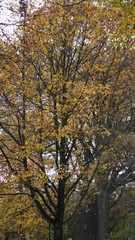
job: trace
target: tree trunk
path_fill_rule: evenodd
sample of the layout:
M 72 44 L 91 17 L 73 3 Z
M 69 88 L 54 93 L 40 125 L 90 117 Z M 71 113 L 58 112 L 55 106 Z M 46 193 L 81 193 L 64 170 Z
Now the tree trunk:
M 93 202 L 91 203 L 89 209 L 90 207 L 89 214 L 90 224 L 89 228 L 91 229 L 89 236 L 87 239 L 92 240 L 99 240 L 98 237 L 98 202 L 96 196 L 94 200 L 93 198 Z
M 5 240 L 9 240 L 9 233 L 7 231 L 5 234 Z
M 63 240 L 63 226 L 64 210 L 64 197 L 65 185 L 66 179 L 63 178 L 62 181 L 60 178 L 59 182 L 58 193 L 57 205 L 57 209 L 56 211 L 57 215 L 56 220 L 54 226 L 54 240 Z
M 102 191 L 98 197 L 98 226 L 99 240 L 103 240 L 108 239 L 109 231 L 109 224 L 108 207 L 108 194 L 106 189 L 102 189 Z
M 93 225 L 93 240 L 99 240 L 98 235 L 98 205 L 97 196 L 94 202 L 94 207 L 93 220 L 94 224 Z
M 54 240 L 63 240 L 63 225 L 60 223 L 56 223 L 54 226 Z

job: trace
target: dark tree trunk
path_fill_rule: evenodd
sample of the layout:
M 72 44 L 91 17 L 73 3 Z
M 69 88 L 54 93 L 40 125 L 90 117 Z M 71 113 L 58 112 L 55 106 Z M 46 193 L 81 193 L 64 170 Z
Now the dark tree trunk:
M 5 234 L 5 240 L 9 240 L 9 233 L 7 231 Z
M 108 239 L 109 231 L 109 224 L 108 207 L 108 193 L 106 189 L 102 189 L 102 191 L 98 197 L 98 226 L 99 240 L 104 240 Z
M 59 180 L 58 194 L 57 205 L 57 209 L 56 211 L 57 215 L 54 225 L 54 240 L 63 240 L 63 226 L 64 210 L 64 198 L 65 182 L 66 182 L 65 179 L 61 179 L 63 180 Z
M 54 240 L 63 240 L 63 225 L 60 223 L 56 223 L 54 226 Z
M 93 218 L 94 222 L 93 231 L 93 239 L 95 240 L 99 240 L 98 235 L 98 203 L 97 198 L 96 196 L 94 203 L 94 211 Z
M 90 225 L 89 227 L 91 230 L 90 234 L 88 239 L 91 240 L 99 240 L 98 237 L 98 203 L 97 198 L 96 196 L 94 200 L 93 198 L 93 201 L 90 206 L 89 219 L 90 217 Z

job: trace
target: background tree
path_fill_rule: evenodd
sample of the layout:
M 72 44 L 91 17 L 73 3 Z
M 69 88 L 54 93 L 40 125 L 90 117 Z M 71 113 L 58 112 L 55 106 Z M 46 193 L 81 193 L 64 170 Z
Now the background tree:
M 121 196 L 119 197 L 121 198 L 117 199 L 116 204 L 111 210 L 111 212 L 110 217 L 111 217 L 110 221 L 111 233 L 110 238 L 113 239 L 128 239 L 126 238 L 134 239 L 135 235 L 134 226 L 135 224 L 134 219 L 135 215 L 134 204 L 134 183 L 132 183 L 127 185 L 121 189 L 119 187 L 119 192 L 120 193 L 116 192 L 117 196 Z
M 93 184 L 91 184 L 88 194 L 83 203 L 78 210 L 77 214 L 71 221 L 68 226 L 68 236 L 72 238 L 81 240 L 83 238 L 87 240 L 112 239 L 127 239 L 129 236 L 134 239 L 134 206 L 134 179 L 135 175 L 134 154 L 134 132 L 124 134 L 119 133 L 119 137 L 115 141 L 111 147 L 103 152 L 100 165 L 95 176 Z M 124 141 L 119 141 L 122 137 Z

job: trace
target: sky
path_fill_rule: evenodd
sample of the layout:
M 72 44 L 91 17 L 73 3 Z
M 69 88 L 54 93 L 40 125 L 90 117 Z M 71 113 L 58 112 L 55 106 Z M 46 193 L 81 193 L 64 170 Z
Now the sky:
M 11 35 L 12 35 L 12 34 L 15 29 L 15 24 L 13 24 L 17 22 L 17 15 L 14 11 L 12 14 L 10 9 L 13 4 L 15 7 L 19 4 L 19 0 L 0 0 L 0 35 L 1 33 L 2 28 L 4 31 L 5 32 Z M 35 9 L 39 9 L 42 5 L 44 1 L 42 0 L 26 0 L 28 4 L 28 5 L 32 4 L 32 7 L 33 5 Z
M 11 15 L 11 11 L 9 10 L 11 5 L 13 2 L 13 0 L 0 0 L 0 32 L 3 28 L 4 32 L 11 34 L 12 34 L 12 33 L 14 29 L 13 20 L 13 16 Z M 15 1 L 18 2 L 18 0 L 14 0 L 15 3 Z

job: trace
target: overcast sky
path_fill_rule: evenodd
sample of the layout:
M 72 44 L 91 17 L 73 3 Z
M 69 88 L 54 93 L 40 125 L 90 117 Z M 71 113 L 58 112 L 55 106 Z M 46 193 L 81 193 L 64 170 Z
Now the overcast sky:
M 8 33 L 12 34 L 14 28 L 12 24 L 13 22 L 13 15 L 11 15 L 11 11 L 9 10 L 11 5 L 13 2 L 13 0 L 0 0 L 0 29 L 4 29 L 4 32 L 8 32 Z M 14 0 L 15 3 L 15 1 L 18 2 L 18 0 Z
M 14 29 L 15 29 L 15 27 L 14 23 L 17 22 L 17 17 L 16 13 L 12 13 L 12 15 L 10 9 L 11 5 L 14 5 L 15 7 L 19 4 L 19 0 L 0 0 L 0 29 L 4 29 L 4 32 L 8 33 L 7 32 L 11 35 L 12 34 Z M 35 0 L 37 1 L 30 0 L 26 0 L 29 6 L 30 2 L 35 9 L 39 9 L 43 3 L 45 1 L 41 0 Z

